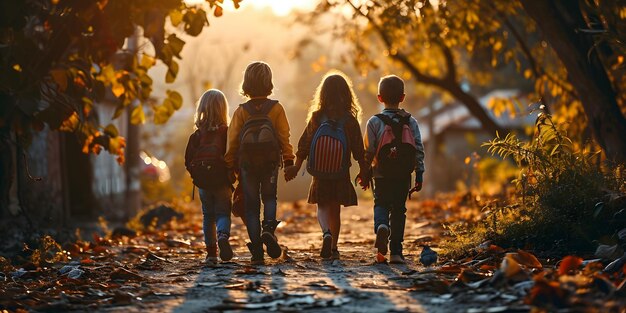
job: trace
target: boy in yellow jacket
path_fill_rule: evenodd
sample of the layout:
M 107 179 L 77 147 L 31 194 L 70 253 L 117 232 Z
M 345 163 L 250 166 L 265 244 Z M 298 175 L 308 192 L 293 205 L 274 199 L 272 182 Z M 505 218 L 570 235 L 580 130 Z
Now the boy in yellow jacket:
M 228 146 L 225 158 L 228 167 L 239 172 L 239 180 L 243 187 L 246 225 L 250 240 L 248 247 L 252 255 L 251 264 L 263 264 L 263 244 L 265 245 L 268 255 L 273 258 L 281 257 L 282 250 L 278 244 L 274 231 L 280 222 L 276 220 L 277 198 L 277 177 L 279 166 L 293 166 L 295 156 L 290 141 L 290 127 L 283 106 L 276 100 L 267 99 L 272 92 L 273 88 L 271 67 L 263 62 L 253 62 L 246 68 L 242 84 L 242 95 L 250 99 L 235 110 L 228 132 Z M 263 204 L 263 221 L 260 220 L 260 210 L 261 200 Z

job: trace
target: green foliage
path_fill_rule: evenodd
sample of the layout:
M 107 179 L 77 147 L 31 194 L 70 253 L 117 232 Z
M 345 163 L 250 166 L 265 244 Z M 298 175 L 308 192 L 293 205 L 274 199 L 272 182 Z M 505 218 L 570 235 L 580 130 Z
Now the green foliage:
M 53 130 L 73 132 L 84 145 L 84 152 L 98 152 L 103 148 L 119 155 L 118 161 L 123 161 L 124 140 L 113 126 L 99 126 L 93 113 L 94 106 L 104 101 L 113 102 L 117 107 L 113 119 L 131 106 L 131 122 L 138 124 L 145 122 L 145 109 L 153 109 L 156 123 L 164 123 L 182 105 L 182 96 L 170 90 L 162 106 L 145 106 L 151 97 L 153 80 L 147 71 L 159 61 L 168 67 L 165 79 L 169 84 L 175 80 L 179 69 L 177 61 L 185 43 L 175 32 L 197 36 L 208 23 L 206 12 L 198 7 L 188 6 L 181 0 L 108 1 L 102 0 L 67 1 L 61 0 L 35 0 L 30 1 L 4 1 L 0 7 L 0 100 L 4 104 L 0 109 L 0 129 L 10 129 L 22 137 L 29 137 L 29 129 L 40 130 L 45 123 Z M 154 49 L 154 55 L 147 55 L 138 37 L 137 29 L 143 29 L 143 38 L 148 39 Z M 206 0 L 216 17 L 222 15 L 222 0 Z M 175 27 L 173 33 L 166 33 L 172 27 L 166 27 L 167 20 Z M 233 0 L 237 8 L 240 0 Z
M 454 254 L 459 254 L 487 240 L 491 240 L 500 246 L 536 249 L 557 253 L 592 252 L 596 245 L 592 241 L 611 235 L 622 226 L 614 223 L 613 215 L 623 207 L 606 204 L 626 189 L 626 178 L 622 175 L 623 167 L 601 166 L 596 162 L 600 157 L 598 152 L 576 150 L 564 131 L 555 123 L 550 115 L 540 110 L 535 126 L 535 133 L 530 141 L 522 141 L 511 133 L 504 138 L 498 137 L 484 144 L 490 153 L 506 158 L 512 158 L 520 168 L 518 176 L 514 181 L 518 194 L 510 199 L 510 204 L 504 206 L 494 202 L 483 209 L 484 213 L 482 220 L 476 224 L 452 226 L 451 232 L 456 235 L 456 241 L 448 244 L 448 248 Z

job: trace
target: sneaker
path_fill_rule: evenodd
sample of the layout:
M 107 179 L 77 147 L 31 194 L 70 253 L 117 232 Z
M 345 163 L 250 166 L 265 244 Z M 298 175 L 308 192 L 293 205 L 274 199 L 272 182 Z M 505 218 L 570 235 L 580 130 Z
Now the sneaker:
M 218 235 L 218 239 L 219 255 L 221 260 L 224 261 L 228 261 L 232 259 L 233 255 L 232 247 L 230 246 L 229 239 L 229 235 L 224 233 L 219 233 Z
M 267 254 L 272 258 L 274 259 L 279 258 L 282 254 L 282 249 L 278 243 L 277 241 L 277 237 L 272 233 L 268 232 L 264 232 L 261 236 L 261 239 L 263 243 L 266 247 Z
M 338 250 L 337 249 L 333 249 L 335 250 L 332 250 L 331 260 L 340 260 L 340 254 Z
M 329 231 L 325 231 L 323 235 L 322 247 L 321 250 L 320 255 L 322 259 L 327 259 L 331 258 L 332 254 L 332 241 L 333 239 L 331 234 Z
M 253 256 L 252 257 L 250 261 L 250 264 L 253 265 L 263 265 L 265 264 L 264 259 L 263 257 Z
M 263 221 L 263 231 L 261 235 L 261 239 L 266 248 L 267 253 L 270 257 L 274 259 L 279 258 L 282 254 L 282 249 L 278 243 L 277 238 L 274 233 L 275 230 L 280 221 Z
M 390 263 L 393 264 L 405 264 L 406 262 L 404 256 L 400 254 L 401 255 L 392 254 L 390 257 Z
M 259 244 L 258 246 L 254 245 L 251 243 L 247 243 L 248 248 L 251 253 L 251 259 L 250 261 L 251 265 L 264 265 L 264 259 L 263 254 L 264 254 L 262 246 Z
M 206 266 L 213 267 L 217 265 L 218 263 L 218 258 L 215 256 L 211 256 L 207 255 L 204 262 Z
M 217 246 L 208 246 L 207 249 L 207 256 L 205 257 L 205 261 L 204 261 L 207 266 L 213 266 L 217 265 L 218 261 L 217 254 Z
M 378 250 L 378 253 L 382 254 L 383 256 L 387 254 L 388 250 L 389 233 L 390 233 L 389 227 L 386 225 L 382 224 L 378 226 L 376 233 L 376 237 L 375 246 Z

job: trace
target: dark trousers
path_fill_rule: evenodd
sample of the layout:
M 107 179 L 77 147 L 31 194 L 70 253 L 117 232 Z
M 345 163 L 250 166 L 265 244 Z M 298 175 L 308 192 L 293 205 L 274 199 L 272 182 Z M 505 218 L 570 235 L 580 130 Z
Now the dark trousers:
M 393 255 L 402 255 L 402 244 L 404 235 L 404 231 L 406 219 L 406 201 L 410 187 L 410 176 L 406 178 L 375 178 L 374 191 L 374 232 L 381 225 L 386 225 L 390 227 L 390 253 Z

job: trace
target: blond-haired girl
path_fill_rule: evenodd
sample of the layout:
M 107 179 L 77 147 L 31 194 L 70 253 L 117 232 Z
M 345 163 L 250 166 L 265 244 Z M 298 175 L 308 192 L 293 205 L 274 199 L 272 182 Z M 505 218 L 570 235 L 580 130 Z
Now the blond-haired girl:
M 311 162 L 312 144 L 318 130 L 322 124 L 331 122 L 345 134 L 346 144 L 346 162 L 335 178 L 326 178 L 322 176 L 317 176 L 313 173 L 313 180 L 310 188 L 308 200 L 309 203 L 318 205 L 317 216 L 322 232 L 322 245 L 320 256 L 324 259 L 339 259 L 337 244 L 340 231 L 340 207 L 357 205 L 357 196 L 354 188 L 351 183 L 350 174 L 348 170 L 350 166 L 350 154 L 358 163 L 361 171 L 358 176 L 365 174 L 367 170 L 364 160 L 364 147 L 358 119 L 360 115 L 361 109 L 348 78 L 342 72 L 332 71 L 325 76 L 317 89 L 314 100 L 312 102 L 307 126 L 299 141 L 296 161 L 294 166 L 285 169 L 285 179 L 289 181 L 294 179 L 306 158 Z M 324 160 L 328 162 L 328 157 Z M 326 154 L 318 151 L 317 153 Z
M 230 260 L 234 254 L 229 243 L 231 220 L 231 198 L 232 192 L 230 174 L 223 159 L 226 151 L 226 145 L 228 125 L 228 103 L 223 93 L 218 90 L 212 89 L 205 92 L 197 102 L 197 111 L 195 117 L 195 132 L 190 136 L 185 154 L 185 166 L 190 173 L 194 183 L 199 189 L 199 193 L 202 204 L 204 237 L 207 253 L 205 261 L 207 265 L 215 265 L 217 261 L 217 249 L 219 245 L 220 258 L 224 261 Z

